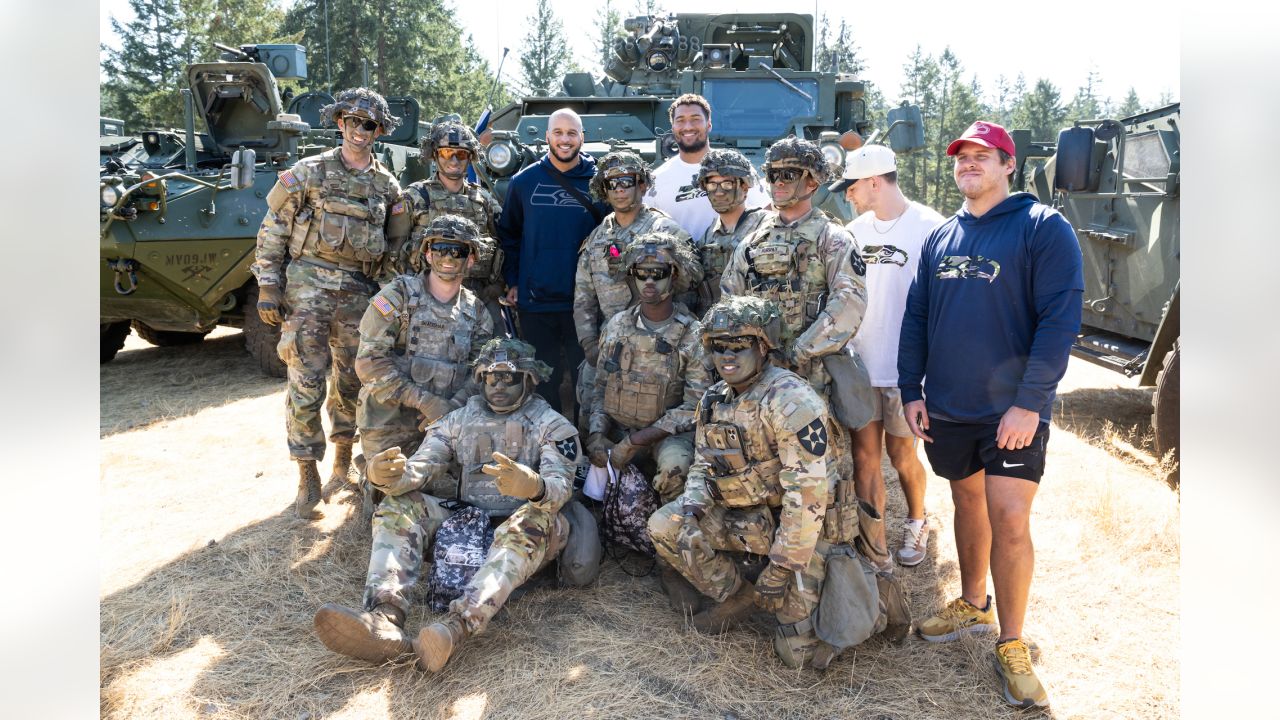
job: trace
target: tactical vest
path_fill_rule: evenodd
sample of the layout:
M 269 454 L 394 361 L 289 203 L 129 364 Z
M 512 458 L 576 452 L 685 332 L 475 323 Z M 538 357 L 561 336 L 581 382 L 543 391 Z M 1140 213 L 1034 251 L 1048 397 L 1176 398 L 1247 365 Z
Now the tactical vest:
M 468 271 L 467 280 L 487 281 L 494 276 L 495 264 L 500 271 L 502 260 L 502 251 L 498 248 L 496 239 L 487 236 L 491 224 L 495 224 L 497 219 L 489 217 L 489 208 L 484 191 L 479 184 L 464 182 L 461 192 L 453 193 L 438 182 L 423 182 L 412 185 L 420 196 L 424 194 L 428 206 L 426 219 L 428 223 L 440 215 L 449 214 L 463 217 L 474 223 L 483 238 L 472 268 Z
M 768 368 L 746 393 L 728 402 L 723 395 L 708 390 L 700 401 L 698 413 L 705 439 L 697 448 L 698 455 L 709 464 L 706 482 L 708 492 L 720 503 L 730 508 L 743 508 L 762 505 L 780 508 L 783 492 L 779 480 L 781 463 L 771 445 L 767 426 L 760 421 L 761 401 L 771 384 L 770 374 L 781 372 L 776 368 Z
M 747 248 L 745 255 L 748 267 L 746 285 L 748 294 L 775 301 L 782 312 L 781 341 L 792 342 L 814 321 L 825 306 L 827 298 L 825 268 L 818 255 L 818 241 L 830 218 L 820 211 L 815 209 L 810 216 L 795 227 L 774 225 L 766 229 L 762 228 L 745 241 Z
M 707 231 L 706 242 L 699 244 L 697 248 L 704 273 L 704 279 L 699 288 L 698 309 L 702 314 L 721 299 L 720 282 L 726 267 L 738 244 L 756 229 L 765 215 L 765 211 L 758 208 L 744 210 L 733 233 L 716 235 L 714 232 L 715 224 Z
M 650 208 L 643 208 L 633 223 L 625 228 L 620 227 L 611 218 L 589 247 L 583 249 L 588 255 L 588 268 L 591 273 L 601 314 L 601 326 L 622 310 L 628 309 L 632 302 L 632 291 L 622 264 L 622 254 L 627 244 L 639 235 L 650 231 L 659 219 L 667 216 Z
M 628 313 L 627 318 L 635 332 L 616 339 L 612 346 L 601 347 L 601 370 L 605 375 L 603 409 L 615 422 L 627 428 L 638 429 L 650 426 L 669 409 L 682 403 L 685 384 L 680 365 L 681 361 L 678 345 L 695 318 L 677 312 L 671 323 L 656 333 L 636 326 L 638 322 L 634 313 Z
M 339 156 L 340 148 L 319 156 L 306 180 L 307 201 L 295 216 L 289 247 L 291 256 L 314 255 L 343 264 L 367 264 L 379 261 L 388 248 L 384 230 L 388 211 L 387 198 L 391 191 L 393 178 L 376 164 L 367 172 L 356 174 L 350 172 Z
M 492 454 L 496 451 L 537 471 L 540 463 L 541 451 L 539 443 L 529 441 L 536 438 L 526 438 L 528 420 L 527 411 L 531 403 L 527 401 L 521 408 L 507 415 L 482 412 L 472 414 L 466 432 L 460 434 L 455 452 L 461 478 L 459 496 L 462 501 L 488 511 L 491 516 L 508 516 L 527 500 L 504 495 L 497 490 L 496 479 L 483 473 L 480 468 L 493 461 Z
M 461 293 L 446 318 L 440 311 L 440 304 L 432 300 L 422 275 L 400 276 L 397 281 L 403 284 L 406 305 L 401 317 L 401 340 L 405 348 L 404 361 L 409 364 L 409 375 L 416 384 L 439 396 L 451 397 L 465 384 L 469 376 L 469 357 L 474 336 L 479 330 L 478 312 L 485 312 Z

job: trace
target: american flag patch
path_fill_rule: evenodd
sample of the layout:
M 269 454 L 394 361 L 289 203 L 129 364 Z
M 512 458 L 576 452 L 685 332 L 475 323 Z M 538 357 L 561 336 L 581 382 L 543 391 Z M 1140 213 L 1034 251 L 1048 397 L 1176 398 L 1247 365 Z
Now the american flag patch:
M 397 215 L 402 214 L 405 210 L 405 204 L 403 200 L 394 203 L 391 207 L 390 212 L 391 215 Z
M 288 191 L 293 191 L 299 187 L 301 183 L 292 172 L 291 170 L 286 170 L 279 175 L 279 181 Z
M 370 304 L 375 308 L 385 317 L 392 315 L 395 309 L 393 305 L 383 296 L 375 296 Z

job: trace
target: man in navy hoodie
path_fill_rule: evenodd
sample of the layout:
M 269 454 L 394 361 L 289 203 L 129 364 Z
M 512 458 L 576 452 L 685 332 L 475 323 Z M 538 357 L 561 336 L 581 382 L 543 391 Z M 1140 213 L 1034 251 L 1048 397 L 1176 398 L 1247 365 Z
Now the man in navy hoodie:
M 961 595 L 934 616 L 917 624 L 917 633 L 925 640 L 939 642 L 998 629 L 985 579 L 990 569 L 997 601 L 999 635 L 993 659 L 1006 702 L 1023 707 L 1048 706 L 1048 694 L 1032 669 L 1028 647 L 1021 637 L 1034 561 L 1029 522 L 1031 507 L 1044 467 L 1052 403 L 1081 322 L 1083 282 L 1082 257 L 1073 228 L 1058 212 L 1038 202 L 1029 193 L 1009 193 L 1009 180 L 1015 169 L 1015 145 L 1000 125 L 977 120 L 948 148 L 957 185 L 966 199 L 961 210 L 929 234 L 923 247 L 917 273 L 909 292 L 900 336 L 898 370 L 905 418 L 913 433 L 927 442 L 924 448 L 935 473 L 951 481 L 956 541 L 961 577 Z
M 535 389 L 558 412 L 562 412 L 560 386 L 567 368 L 576 387 L 577 369 L 584 356 L 577 339 L 572 312 L 577 253 L 582 242 L 609 210 L 589 197 L 589 183 L 597 168 L 594 158 L 581 152 L 584 137 L 581 119 L 573 110 L 559 109 L 550 116 L 546 136 L 549 151 L 537 162 L 512 177 L 496 230 L 505 255 L 503 271 L 508 288 L 506 300 L 519 306 L 523 339 L 535 347 L 537 359 L 552 367 L 551 377 Z

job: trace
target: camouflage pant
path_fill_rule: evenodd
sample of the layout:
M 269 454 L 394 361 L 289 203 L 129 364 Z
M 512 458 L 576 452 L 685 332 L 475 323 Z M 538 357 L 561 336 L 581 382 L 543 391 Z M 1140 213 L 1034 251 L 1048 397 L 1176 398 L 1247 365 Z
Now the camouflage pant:
M 691 431 L 669 436 L 658 442 L 655 447 L 640 449 L 634 461 L 643 462 L 650 459 L 653 463 L 652 486 L 664 504 L 673 501 L 683 492 L 688 472 L 694 460 L 694 433 Z M 617 441 L 631 431 L 621 428 L 610 434 L 610 439 Z
M 360 382 L 354 370 L 354 361 L 359 341 L 358 325 L 369 302 L 369 295 L 350 291 L 321 289 L 309 283 L 303 263 L 292 263 L 288 266 L 284 301 L 289 313 L 283 324 L 277 352 L 287 366 L 286 425 L 289 451 L 292 458 L 323 460 L 326 444 L 319 408 L 324 404 L 331 422 L 330 441 L 353 440 L 356 433 L 355 411 Z
M 462 616 L 472 634 L 481 633 L 492 618 L 501 608 L 511 593 L 558 556 L 568 542 L 569 520 L 560 513 L 549 513 L 526 502 L 496 529 L 494 541 L 484 563 L 464 590 L 463 595 L 452 602 L 450 609 Z
M 364 595 L 364 607 L 368 610 L 382 603 L 391 604 L 407 612 L 410 606 L 409 595 L 417 585 L 421 575 L 424 555 L 429 550 L 436 531 L 453 512 L 441 506 L 439 499 L 419 491 L 414 491 L 398 496 L 385 496 L 377 508 L 372 519 L 372 546 Z
M 747 528 L 753 527 L 752 515 L 770 511 L 763 509 L 731 510 L 719 505 L 710 506 L 701 522 L 687 522 L 682 513 L 682 506 L 678 500 L 661 507 L 649 520 L 650 535 L 658 555 L 685 576 L 699 591 L 718 602 L 723 602 L 732 594 L 739 581 L 739 573 L 731 553 L 753 553 L 765 556 L 773 541 L 773 535 L 753 534 Z M 786 592 L 782 609 L 774 615 L 780 626 L 775 642 L 775 649 L 785 660 L 787 652 L 799 663 L 810 655 L 819 642 L 809 620 L 819 601 L 826 569 L 824 556 L 815 549 L 805 570 L 792 580 Z
M 424 432 L 417 429 L 423 415 L 415 409 L 395 403 L 389 403 L 377 400 L 369 393 L 367 388 L 362 387 L 359 392 L 356 421 L 360 436 L 362 452 L 367 460 L 388 447 L 399 446 L 405 456 L 412 456 L 424 438 Z

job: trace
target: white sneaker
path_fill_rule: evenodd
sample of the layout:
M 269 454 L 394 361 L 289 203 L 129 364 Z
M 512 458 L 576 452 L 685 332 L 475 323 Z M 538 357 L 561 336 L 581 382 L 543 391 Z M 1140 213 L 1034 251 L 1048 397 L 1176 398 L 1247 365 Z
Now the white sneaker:
M 903 535 L 902 544 L 895 555 L 899 564 L 906 567 L 913 567 L 921 563 L 926 555 L 928 539 L 928 523 L 926 518 L 921 524 L 917 531 L 910 520 L 903 519 Z

